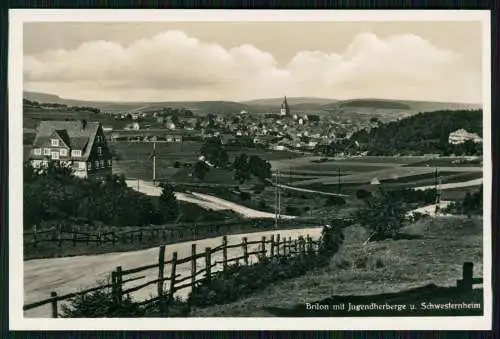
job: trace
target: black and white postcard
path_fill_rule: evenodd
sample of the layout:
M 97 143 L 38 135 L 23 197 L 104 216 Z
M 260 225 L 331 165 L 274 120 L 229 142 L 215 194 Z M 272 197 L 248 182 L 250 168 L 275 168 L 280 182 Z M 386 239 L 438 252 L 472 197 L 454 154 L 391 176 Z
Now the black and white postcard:
M 488 11 L 369 11 L 11 10 L 10 15 L 9 87 L 10 329 L 48 330 L 63 329 L 79 330 L 268 329 L 308 330 L 491 329 L 492 316 L 491 255 L 491 155 L 490 24 Z

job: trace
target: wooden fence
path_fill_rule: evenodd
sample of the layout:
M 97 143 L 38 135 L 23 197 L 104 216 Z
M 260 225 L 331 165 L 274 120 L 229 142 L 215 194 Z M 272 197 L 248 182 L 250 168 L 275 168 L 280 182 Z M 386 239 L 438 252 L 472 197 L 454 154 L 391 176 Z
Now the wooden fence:
M 72 230 L 64 229 L 61 225 L 48 229 L 38 230 L 36 226 L 33 226 L 32 231 L 23 233 L 24 243 L 36 247 L 42 243 L 56 243 L 60 247 L 64 243 L 71 242 L 75 247 L 78 244 L 84 244 L 88 245 L 93 244 L 99 245 L 110 243 L 114 245 L 119 242 L 122 243 L 128 243 L 141 242 L 149 240 L 175 241 L 190 238 L 194 238 L 202 236 L 218 235 L 221 233 L 228 233 L 232 227 L 236 226 L 243 227 L 253 227 L 257 230 L 264 230 L 274 225 L 274 219 L 258 219 L 254 220 L 248 220 L 234 221 L 205 224 L 196 224 L 192 223 L 183 225 L 171 225 L 160 227 L 151 226 L 129 230 L 98 230 L 94 232 L 88 232 L 80 231 L 78 227 L 72 227 Z M 317 220 L 313 219 L 300 219 L 302 226 L 313 225 L 317 225 Z M 282 226 L 286 226 L 289 220 L 281 220 Z
M 54 291 L 50 292 L 50 297 L 44 300 L 24 305 L 23 310 L 28 310 L 51 304 L 53 318 L 57 318 L 59 313 L 59 302 L 107 288 L 111 288 L 113 298 L 117 301 L 123 300 L 123 296 L 140 290 L 152 285 L 157 285 L 157 296 L 138 303 L 142 305 L 152 304 L 166 296 L 172 298 L 176 292 L 188 288 L 193 288 L 201 279 L 210 279 L 217 271 L 212 268 L 222 264 L 222 271 L 226 270 L 231 264 L 237 264 L 249 265 L 251 256 L 266 256 L 273 258 L 286 256 L 288 257 L 302 254 L 318 252 L 320 240 L 314 241 L 309 235 L 292 240 L 291 237 L 281 239 L 279 234 L 273 235 L 268 239 L 264 236 L 259 241 L 249 241 L 246 237 L 242 237 L 242 243 L 228 245 L 227 236 L 223 236 L 221 244 L 215 248 L 206 247 L 203 251 L 198 252 L 196 244 L 192 244 L 191 255 L 185 258 L 178 258 L 177 252 L 173 252 L 170 260 L 165 259 L 165 244 L 159 247 L 158 261 L 152 264 L 124 270 L 120 265 L 111 273 L 111 283 L 74 293 L 59 295 Z M 137 286 L 126 288 L 126 283 L 146 278 L 143 276 L 129 277 L 135 274 L 152 269 L 158 269 L 157 278 L 145 282 Z M 190 263 L 190 275 L 182 277 L 177 272 L 177 265 Z M 240 255 L 228 259 L 228 249 L 241 248 Z M 215 253 L 222 253 L 222 260 L 212 260 Z M 198 267 L 198 260 L 204 258 L 204 267 Z M 170 265 L 170 274 L 165 275 L 165 268 Z M 168 287 L 167 291 L 164 286 L 168 281 Z M 248 246 L 255 245 L 253 249 Z

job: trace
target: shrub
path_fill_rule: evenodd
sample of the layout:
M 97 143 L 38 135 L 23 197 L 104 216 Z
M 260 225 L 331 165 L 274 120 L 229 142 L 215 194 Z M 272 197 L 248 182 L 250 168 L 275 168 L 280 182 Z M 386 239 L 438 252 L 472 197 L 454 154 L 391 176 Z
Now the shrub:
M 250 200 L 251 198 L 251 197 L 250 193 L 246 192 L 241 192 L 240 195 L 240 199 L 244 201 Z
M 138 304 L 133 302 L 129 296 L 125 296 L 121 302 L 116 302 L 113 298 L 110 287 L 97 291 L 78 296 L 70 300 L 69 305 L 62 305 L 60 316 L 64 318 L 91 318 L 114 317 L 140 317 L 144 315 L 144 311 Z
M 265 200 L 261 200 L 263 199 L 259 200 L 258 205 L 259 208 L 261 209 L 265 209 L 267 205 Z
M 346 202 L 344 198 L 335 196 L 331 196 L 326 199 L 325 206 L 341 206 L 346 204 Z
M 298 208 L 294 206 L 288 206 L 285 208 L 285 212 L 290 215 L 296 215 L 300 214 L 300 212 Z

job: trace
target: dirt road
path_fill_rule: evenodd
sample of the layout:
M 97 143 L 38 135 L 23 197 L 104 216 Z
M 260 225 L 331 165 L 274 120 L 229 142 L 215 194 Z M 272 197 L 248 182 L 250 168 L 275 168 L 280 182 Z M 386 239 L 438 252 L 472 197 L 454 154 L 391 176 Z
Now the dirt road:
M 112 253 L 108 254 L 32 260 L 24 262 L 24 304 L 33 302 L 48 298 L 51 291 L 56 291 L 60 295 L 79 291 L 83 289 L 96 286 L 96 280 L 105 280 L 117 266 L 122 266 L 123 271 L 129 269 L 155 263 L 158 257 L 158 247 L 132 252 Z M 281 230 L 234 235 L 228 236 L 228 244 L 234 244 L 241 243 L 242 237 L 247 237 L 249 241 L 259 240 L 264 236 L 268 237 L 279 234 L 281 238 L 288 237 L 295 238 L 308 235 L 315 239 L 319 237 L 322 228 L 311 228 L 288 230 Z M 167 260 L 171 258 L 173 252 L 177 252 L 179 259 L 189 257 L 191 253 L 191 244 L 196 243 L 198 252 L 204 251 L 206 247 L 215 248 L 221 244 L 221 237 L 188 242 L 166 245 L 166 256 Z M 51 317 L 50 304 L 24 312 L 26 317 Z M 134 299 L 140 300 L 156 294 L 156 284 L 131 294 Z M 152 269 L 130 276 L 146 276 L 148 281 L 157 278 L 158 270 Z M 182 277 L 190 275 L 190 262 L 177 266 L 177 271 Z M 240 256 L 243 250 L 239 247 L 228 249 L 228 258 Z M 146 279 L 141 279 L 124 285 L 125 289 L 145 283 Z M 220 261 L 222 253 L 218 252 L 212 256 L 213 262 Z M 189 292 L 189 288 L 179 292 L 180 297 L 186 297 Z M 204 268 L 204 257 L 198 261 L 198 269 Z M 249 246 L 249 252 L 256 250 L 259 245 Z M 170 267 L 166 266 L 165 275 L 170 274 Z M 222 268 L 220 264 L 211 270 L 218 270 Z M 255 263 L 256 257 L 251 255 L 250 259 Z
M 193 192 L 182 193 L 177 191 L 175 194 L 177 199 L 195 204 L 206 209 L 213 210 L 231 210 L 247 218 L 275 218 L 275 214 L 256 210 L 210 195 Z M 150 182 L 140 181 L 139 182 L 130 180 L 126 182 L 128 186 L 137 190 L 142 193 L 153 196 L 157 196 L 161 195 L 161 189 Z M 295 218 L 294 216 L 282 215 L 280 217 L 284 219 L 290 219 Z

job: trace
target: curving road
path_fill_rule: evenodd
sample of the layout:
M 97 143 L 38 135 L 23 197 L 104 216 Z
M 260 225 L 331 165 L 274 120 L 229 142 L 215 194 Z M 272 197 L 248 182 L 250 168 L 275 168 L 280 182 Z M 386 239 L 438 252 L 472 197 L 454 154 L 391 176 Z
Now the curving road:
M 51 291 L 55 291 L 60 295 L 71 293 L 96 286 L 96 280 L 105 280 L 116 267 L 120 265 L 124 270 L 156 263 L 158 256 L 158 247 L 143 250 L 130 252 L 111 253 L 99 255 L 78 256 L 61 258 L 29 260 L 24 262 L 24 304 L 36 302 L 48 298 Z M 320 237 L 321 227 L 289 230 L 280 230 L 234 235 L 228 235 L 228 245 L 241 243 L 242 237 L 247 237 L 249 241 L 259 241 L 264 235 L 268 238 L 272 235 L 280 234 L 280 238 L 289 237 L 295 238 L 308 235 L 315 239 Z M 215 248 L 221 244 L 221 237 L 188 242 L 166 245 L 165 259 L 169 260 L 173 252 L 177 252 L 179 259 L 191 256 L 191 244 L 197 243 L 197 252 L 203 251 L 207 247 Z M 129 277 L 146 276 L 146 278 L 125 284 L 124 290 L 144 283 L 148 280 L 157 279 L 158 269 L 152 269 L 132 275 Z M 51 311 L 49 304 L 25 312 L 25 317 L 50 317 Z M 131 294 L 134 299 L 141 300 L 157 294 L 157 288 L 155 284 Z M 177 266 L 177 272 L 181 277 L 190 276 L 190 262 Z M 228 249 L 228 259 L 243 255 L 241 247 Z M 222 260 L 220 251 L 211 256 L 213 262 Z M 189 292 L 189 287 L 178 292 L 179 297 L 186 297 Z M 204 257 L 198 260 L 198 270 L 204 268 Z M 249 253 L 258 249 L 258 244 L 249 245 Z M 170 268 L 167 264 L 165 268 L 165 276 L 170 275 Z M 211 270 L 216 271 L 223 269 L 220 263 Z M 251 262 L 257 260 L 255 256 L 250 256 Z
M 178 192 L 174 192 L 177 199 L 191 203 L 196 204 L 201 207 L 210 210 L 231 210 L 245 217 L 254 219 L 259 218 L 275 218 L 275 214 L 256 210 L 213 196 L 205 194 L 193 192 L 184 193 Z M 135 181 L 130 180 L 126 182 L 128 186 L 142 193 L 153 196 L 157 196 L 161 195 L 161 188 L 154 185 L 153 183 L 145 181 L 139 181 L 139 184 Z M 296 216 L 280 215 L 281 218 L 286 219 L 292 219 Z

